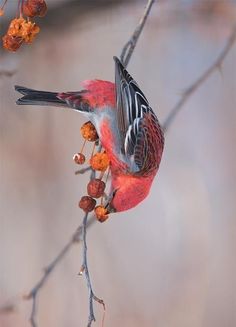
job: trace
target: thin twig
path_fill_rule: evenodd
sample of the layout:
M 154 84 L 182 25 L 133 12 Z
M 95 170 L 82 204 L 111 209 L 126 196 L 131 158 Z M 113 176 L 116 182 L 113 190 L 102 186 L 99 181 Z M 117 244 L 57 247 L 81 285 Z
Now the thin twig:
M 87 286 L 89 295 L 89 309 L 88 322 L 87 327 L 91 327 L 92 323 L 96 321 L 94 313 L 93 301 L 95 301 L 102 305 L 105 313 L 105 305 L 104 301 L 96 296 L 93 291 L 90 276 L 88 267 L 87 252 L 87 240 L 86 235 L 87 237 L 88 219 L 88 212 L 84 217 L 82 227 L 82 246 L 83 260 L 79 275 L 83 275 L 83 271 L 87 282 Z M 95 178 L 95 171 L 91 168 L 89 169 L 91 170 L 90 177 L 90 181 Z M 101 152 L 102 147 L 100 143 L 97 150 L 97 152 Z
M 91 170 L 92 169 L 89 165 L 88 167 L 82 168 L 76 171 L 75 172 L 76 175 L 80 175 L 85 173 Z
M 57 266 L 67 254 L 71 248 L 73 244 L 82 242 L 83 236 L 83 225 L 82 223 L 73 234 L 69 240 L 54 259 L 45 267 L 43 275 L 35 285 L 30 291 L 24 298 L 27 299 L 32 299 L 32 305 L 30 317 L 31 326 L 33 327 L 37 327 L 37 323 L 36 319 L 38 304 L 38 299 L 39 291 L 42 289 L 46 282 L 49 277 Z M 90 218 L 87 222 L 87 227 L 89 227 L 94 224 L 95 221 L 94 217 L 90 217 Z
M 192 94 L 203 84 L 214 71 L 218 69 L 221 71 L 222 64 L 225 58 L 232 47 L 235 41 L 236 37 L 236 27 L 235 25 L 229 37 L 225 46 L 217 58 L 207 70 L 191 85 L 187 88 L 180 99 L 177 103 L 171 110 L 164 122 L 162 126 L 164 131 L 165 133 L 174 120 L 176 116 L 182 108 L 185 103 Z
M 88 268 L 87 255 L 87 242 L 86 238 L 87 232 L 87 221 L 88 215 L 87 213 L 84 217 L 83 222 L 83 261 L 80 273 L 82 275 L 83 271 L 84 273 L 86 278 L 88 291 L 89 293 L 89 311 L 88 322 L 87 327 L 91 327 L 93 320 L 95 323 L 95 318 L 93 305 L 93 301 L 95 301 L 103 305 L 104 310 L 105 312 L 105 305 L 104 301 L 96 296 L 93 291 L 89 272 Z
M 134 32 L 129 40 L 124 46 L 122 50 L 120 58 L 122 63 L 123 63 L 124 67 L 128 67 L 127 66 L 135 48 L 140 35 L 146 22 L 148 16 L 150 12 L 152 6 L 155 0 L 148 0 L 148 1 L 143 14 L 139 22 L 139 23 Z

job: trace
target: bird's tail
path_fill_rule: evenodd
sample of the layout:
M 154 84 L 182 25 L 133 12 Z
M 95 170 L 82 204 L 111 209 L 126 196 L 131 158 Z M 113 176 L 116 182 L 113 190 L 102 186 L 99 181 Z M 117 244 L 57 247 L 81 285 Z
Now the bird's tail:
M 31 89 L 21 86 L 15 85 L 15 90 L 24 95 L 15 102 L 19 105 L 43 105 L 47 106 L 47 105 L 68 107 L 67 103 L 63 100 L 62 100 L 57 97 L 58 93 L 54 92 L 40 91 Z

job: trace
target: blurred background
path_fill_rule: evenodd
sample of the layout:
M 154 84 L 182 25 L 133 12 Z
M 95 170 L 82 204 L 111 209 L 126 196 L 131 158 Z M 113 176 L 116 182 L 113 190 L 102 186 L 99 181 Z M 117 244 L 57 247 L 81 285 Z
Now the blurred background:
M 145 327 L 232 327 L 236 326 L 236 265 L 235 260 L 236 212 L 236 94 L 236 46 L 234 46 L 224 61 L 221 74 L 216 71 L 194 94 L 186 104 L 166 134 L 165 150 L 160 169 L 149 196 L 142 204 L 130 211 L 113 215 L 105 224 L 95 223 L 88 232 L 88 259 L 94 292 L 106 302 L 105 326 Z M 42 275 L 42 268 L 52 260 L 82 221 L 82 212 L 77 206 L 78 201 L 85 192 L 88 176 L 75 176 L 74 172 L 77 168 L 71 157 L 81 149 L 80 125 L 86 121 L 78 113 L 57 108 L 17 107 L 14 103 L 18 96 L 12 87 L 16 84 L 53 91 L 79 90 L 84 79 L 97 78 L 114 81 L 113 55 L 118 55 L 136 26 L 146 1 L 112 1 L 104 0 L 90 1 L 47 0 L 48 10 L 46 17 L 39 20 L 41 31 L 32 45 L 23 47 L 14 54 L 0 49 L 0 308 L 13 303 L 13 311 L 0 313 L 0 327 L 28 327 L 31 302 L 20 300 Z M 226 43 L 236 19 L 236 1 L 200 0 L 156 1 L 129 65 L 128 70 L 138 82 L 162 123 L 185 89 L 215 60 Z M 81 327 L 87 325 L 88 305 L 86 282 L 78 273 L 82 261 L 80 245 L 75 245 L 57 268 L 39 295 L 38 321 L 40 327 Z M 15 14 L 17 1 L 9 1 L 5 16 L 0 21 L 1 35 L 5 32 L 10 20 Z M 95 304 L 97 322 L 93 326 L 101 326 L 102 308 Z M 88 145 L 87 154 L 92 150 Z

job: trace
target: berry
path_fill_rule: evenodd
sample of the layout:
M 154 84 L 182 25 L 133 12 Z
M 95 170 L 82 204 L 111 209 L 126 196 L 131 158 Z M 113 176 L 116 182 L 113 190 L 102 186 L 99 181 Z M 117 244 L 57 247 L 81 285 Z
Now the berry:
M 81 128 L 81 133 L 84 139 L 88 141 L 93 142 L 98 140 L 98 135 L 96 129 L 93 124 L 89 121 L 85 123 L 84 123 Z
M 28 17 L 33 17 L 37 16 L 41 17 L 45 16 L 45 15 L 47 11 L 47 6 L 44 0 L 27 0 L 23 2 L 22 9 L 23 14 Z
M 83 211 L 87 213 L 93 211 L 94 207 L 95 209 L 96 204 L 96 200 L 89 196 L 84 196 L 80 199 L 79 204 L 79 206 Z
M 96 207 L 94 211 L 95 211 L 95 214 L 98 221 L 102 222 L 106 221 L 109 217 L 107 209 L 104 206 L 100 205 Z
M 73 159 L 75 163 L 80 165 L 84 164 L 85 160 L 85 156 L 81 153 L 76 153 L 73 157 Z
M 94 154 L 90 160 L 90 164 L 92 168 L 92 169 L 100 171 L 105 171 L 109 165 L 110 162 L 107 154 L 105 153 L 107 152 L 102 152 L 100 153 L 96 153 L 95 156 Z
M 88 195 L 92 197 L 97 198 L 101 197 L 104 193 L 104 192 L 106 185 L 104 182 L 99 179 L 93 179 L 88 183 L 87 188 Z
M 23 42 L 23 38 L 22 37 L 14 36 L 6 34 L 2 39 L 3 41 L 3 46 L 6 50 L 13 51 L 13 52 L 19 49 L 19 48 Z

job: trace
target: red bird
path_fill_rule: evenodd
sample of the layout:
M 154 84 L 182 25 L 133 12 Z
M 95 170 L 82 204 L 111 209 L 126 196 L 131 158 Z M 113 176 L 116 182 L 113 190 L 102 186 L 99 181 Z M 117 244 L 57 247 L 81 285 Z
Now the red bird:
M 97 80 L 89 80 L 83 82 L 83 90 L 75 92 L 66 92 L 60 93 L 34 90 L 19 86 L 14 88 L 24 96 L 17 100 L 18 105 L 43 105 L 60 106 L 74 109 L 86 115 L 96 128 L 101 144 L 109 156 L 111 173 L 111 188 L 107 208 L 109 212 L 118 212 L 127 210 L 134 207 L 146 198 L 148 194 L 154 178 L 158 170 L 162 155 L 164 144 L 164 138 L 162 130 L 156 116 L 138 85 L 123 66 L 118 58 L 114 57 L 115 63 L 115 84 L 107 81 Z

